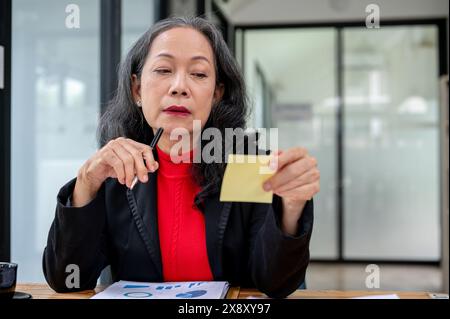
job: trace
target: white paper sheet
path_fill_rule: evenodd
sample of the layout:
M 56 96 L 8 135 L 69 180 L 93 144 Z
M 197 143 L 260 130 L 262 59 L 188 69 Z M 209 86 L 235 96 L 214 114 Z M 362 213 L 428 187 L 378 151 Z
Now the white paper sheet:
M 228 290 L 229 284 L 225 282 L 209 281 L 211 282 L 174 282 L 152 283 L 141 282 L 119 281 L 106 288 L 105 290 L 93 296 L 91 299 L 220 299 L 224 298 Z

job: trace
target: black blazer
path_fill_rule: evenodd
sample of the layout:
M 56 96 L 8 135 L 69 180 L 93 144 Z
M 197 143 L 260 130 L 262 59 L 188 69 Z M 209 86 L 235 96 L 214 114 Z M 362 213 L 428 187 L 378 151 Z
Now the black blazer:
M 111 265 L 111 270 L 114 281 L 121 280 L 155 282 L 163 281 L 162 267 L 157 222 L 156 197 L 156 172 L 149 175 L 149 180 L 146 184 L 138 183 L 131 191 L 113 179 L 108 179 L 104 182 L 95 199 L 85 206 L 80 208 L 70 207 L 70 200 L 76 180 L 72 180 L 62 187 L 57 197 L 56 214 L 48 235 L 48 240 L 43 256 L 43 270 L 48 284 L 57 292 L 93 289 L 101 272 L 107 265 Z M 313 200 L 307 202 L 299 224 L 298 236 L 291 236 L 283 233 L 280 228 L 281 198 L 275 195 L 273 204 L 226 202 L 220 202 L 218 193 L 205 198 L 203 212 L 205 217 L 207 250 L 210 266 L 215 281 L 228 281 L 233 285 L 244 287 L 255 287 L 271 297 L 284 297 L 296 290 L 304 281 L 306 269 L 309 262 L 309 244 L 312 231 L 313 217 Z M 77 264 L 80 270 L 80 289 L 68 289 L 65 284 L 66 278 L 70 273 L 65 272 L 68 264 Z

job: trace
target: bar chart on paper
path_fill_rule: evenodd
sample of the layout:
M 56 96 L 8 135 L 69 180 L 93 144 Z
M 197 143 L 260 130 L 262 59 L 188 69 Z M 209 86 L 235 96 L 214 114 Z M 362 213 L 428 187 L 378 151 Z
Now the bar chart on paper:
M 90 299 L 197 299 L 223 299 L 228 291 L 229 286 L 228 282 L 175 282 L 153 283 L 123 281 L 119 281 L 106 288 L 105 290 L 94 296 Z

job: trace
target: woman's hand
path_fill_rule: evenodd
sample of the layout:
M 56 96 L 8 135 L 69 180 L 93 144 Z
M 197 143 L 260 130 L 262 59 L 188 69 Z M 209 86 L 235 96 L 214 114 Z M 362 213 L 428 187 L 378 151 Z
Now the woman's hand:
M 301 216 L 305 203 L 320 191 L 320 173 L 317 167 L 317 160 L 309 155 L 306 149 L 298 147 L 294 147 L 283 152 L 279 151 L 270 162 L 271 167 L 276 169 L 276 173 L 269 179 L 265 182 L 263 187 L 267 191 L 272 190 L 274 193 L 282 198 L 283 207 L 282 230 L 292 235 L 297 234 L 297 223 Z
M 122 184 L 130 188 L 133 180 L 136 175 L 142 183 L 148 182 L 148 172 L 154 172 L 158 168 L 158 164 L 153 157 L 152 150 L 149 146 L 127 138 L 120 137 L 112 140 L 99 150 L 80 168 L 73 194 L 72 206 L 77 207 L 83 206 L 90 202 L 96 195 L 102 184 L 108 177 L 116 178 Z

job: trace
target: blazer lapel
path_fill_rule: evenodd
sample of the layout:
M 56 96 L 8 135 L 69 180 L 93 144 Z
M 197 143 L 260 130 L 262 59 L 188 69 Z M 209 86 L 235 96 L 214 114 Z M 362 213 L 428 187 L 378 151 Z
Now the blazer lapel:
M 149 181 L 146 183 L 137 183 L 132 190 L 127 190 L 127 198 L 135 224 L 149 254 L 156 268 L 159 273 L 159 277 L 163 280 L 162 267 L 162 262 L 159 239 L 157 213 L 157 172 L 149 174 Z M 224 235 L 232 205 L 232 202 L 219 202 L 219 193 L 207 197 L 204 201 L 204 210 L 206 234 L 206 240 L 208 257 L 213 275 L 215 280 L 219 280 L 223 279 L 222 259 L 222 251 Z M 157 161 L 157 153 L 153 152 L 155 158 Z
M 215 280 L 222 280 L 223 278 L 222 258 L 223 246 L 223 242 L 225 231 L 229 216 L 232 204 L 231 202 L 219 202 L 218 194 L 209 197 L 204 200 L 204 210 L 206 233 L 206 237 L 208 256 L 212 272 Z
M 163 279 L 160 247 L 158 230 L 157 211 L 157 172 L 153 173 L 149 173 L 149 181 L 146 183 L 140 183 L 138 182 L 132 190 L 127 189 L 127 197 L 131 212 L 138 231 L 143 241 L 147 251 L 157 270 L 160 278 Z

